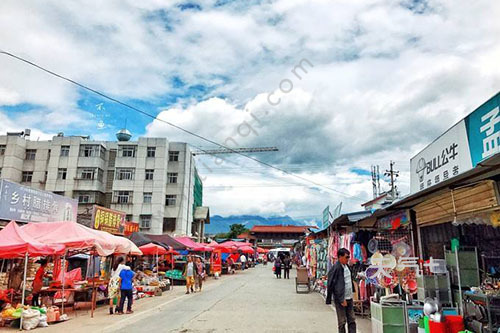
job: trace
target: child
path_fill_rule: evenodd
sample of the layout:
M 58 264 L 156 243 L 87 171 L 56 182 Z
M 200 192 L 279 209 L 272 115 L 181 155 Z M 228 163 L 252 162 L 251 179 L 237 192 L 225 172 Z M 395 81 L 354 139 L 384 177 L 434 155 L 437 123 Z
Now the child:
M 117 311 L 118 314 L 123 314 L 123 310 L 126 297 L 127 299 L 127 314 L 133 313 L 132 309 L 133 295 L 133 280 L 135 273 L 127 266 L 125 266 L 120 273 L 119 276 L 121 280 L 121 288 L 120 286 L 121 292 L 120 303 L 119 307 Z

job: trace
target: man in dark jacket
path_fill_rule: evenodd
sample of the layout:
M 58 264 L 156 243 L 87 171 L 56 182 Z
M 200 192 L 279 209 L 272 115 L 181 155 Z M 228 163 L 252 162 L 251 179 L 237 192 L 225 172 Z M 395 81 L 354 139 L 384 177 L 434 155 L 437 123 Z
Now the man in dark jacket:
M 347 264 L 350 258 L 350 253 L 346 248 L 341 248 L 338 252 L 338 260 L 328 273 L 328 280 L 326 304 L 331 304 L 332 298 L 333 297 L 337 315 L 338 323 L 338 333 L 346 333 L 345 326 L 347 324 L 349 333 L 356 333 L 356 326 L 353 305 L 353 287 L 350 269 Z

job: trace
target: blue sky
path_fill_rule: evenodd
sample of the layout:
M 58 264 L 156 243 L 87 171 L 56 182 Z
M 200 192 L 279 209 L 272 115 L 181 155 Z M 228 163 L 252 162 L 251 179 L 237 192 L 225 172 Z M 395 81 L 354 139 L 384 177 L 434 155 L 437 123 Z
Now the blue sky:
M 157 116 L 218 142 L 244 147 L 277 146 L 280 152 L 260 154 L 259 158 L 327 186 L 336 191 L 318 188 L 235 156 L 226 156 L 224 163 L 205 157 L 197 158 L 206 188 L 206 201 L 215 215 L 250 214 L 304 216 L 318 216 L 327 204 L 334 206 L 342 200 L 346 210 L 359 210 L 361 201 L 371 199 L 370 166 L 377 165 L 384 170 L 393 159 L 401 173 L 398 186 L 403 194 L 408 191 L 410 158 L 465 115 L 497 92 L 500 86 L 500 70 L 497 65 L 500 54 L 500 3 L 487 0 L 470 1 L 434 0 L 368 1 L 284 0 L 248 1 L 242 0 L 158 1 L 89 3 L 84 1 L 29 3 L 8 0 L 0 3 L 0 47 Z M 134 135 L 162 136 L 196 145 L 211 146 L 169 127 L 4 56 L 0 56 L 0 132 L 33 128 L 33 137 L 47 139 L 58 132 L 113 140 L 115 132 L 126 124 Z M 269 94 L 280 99 L 279 105 L 269 105 Z M 292 71 L 305 59 L 304 71 Z M 284 87 L 292 88 L 288 92 L 279 91 Z

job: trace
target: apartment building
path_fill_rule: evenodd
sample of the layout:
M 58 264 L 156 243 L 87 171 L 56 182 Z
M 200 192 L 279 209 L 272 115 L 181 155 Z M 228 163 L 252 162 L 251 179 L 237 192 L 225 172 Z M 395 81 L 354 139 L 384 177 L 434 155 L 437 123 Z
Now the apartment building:
M 165 138 L 155 138 L 141 137 L 136 141 L 128 141 L 131 136 L 127 130 L 121 130 L 117 135 L 118 141 L 92 141 L 89 137 L 77 136 L 65 136 L 61 133 L 47 141 L 32 141 L 23 133 L 9 133 L 0 137 L 0 177 L 14 182 L 78 199 L 79 205 L 79 215 L 88 215 L 94 204 L 125 212 L 128 220 L 139 222 L 142 231 L 152 234 L 169 233 L 179 235 L 200 236 L 204 230 L 204 223 L 210 220 L 208 216 L 199 216 L 209 209 L 199 209 L 202 205 L 202 183 L 195 166 L 194 159 L 187 143 L 170 142 Z

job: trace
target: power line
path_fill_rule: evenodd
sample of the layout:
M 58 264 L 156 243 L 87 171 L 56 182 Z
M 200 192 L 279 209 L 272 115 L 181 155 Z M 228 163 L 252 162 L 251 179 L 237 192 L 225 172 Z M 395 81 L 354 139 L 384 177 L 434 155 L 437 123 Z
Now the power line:
M 324 188 L 337 193 L 343 196 L 357 199 L 361 201 L 365 201 L 365 199 L 350 195 L 329 187 L 322 185 L 304 177 L 295 174 L 274 166 L 273 165 L 237 151 L 231 148 L 183 128 L 168 121 L 161 119 L 156 116 L 117 99 L 109 96 L 101 92 L 69 78 L 47 69 L 33 62 L 6 51 L 0 50 L 0 53 L 18 60 L 56 77 L 71 83 L 85 90 L 89 91 L 106 99 L 114 102 L 127 108 L 135 111 L 141 114 L 164 123 L 181 131 L 222 148 L 229 150 L 232 152 L 240 155 L 261 164 L 296 178 Z

